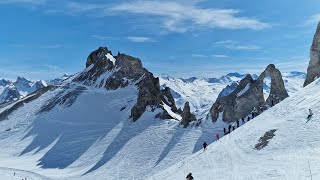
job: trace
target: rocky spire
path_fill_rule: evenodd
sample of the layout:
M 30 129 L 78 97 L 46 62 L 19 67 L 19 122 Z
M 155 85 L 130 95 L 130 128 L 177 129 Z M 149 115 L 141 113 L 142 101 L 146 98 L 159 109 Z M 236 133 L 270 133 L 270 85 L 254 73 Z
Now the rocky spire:
M 278 103 L 289 96 L 285 88 L 281 73 L 272 63 L 266 69 L 259 77 L 257 80 L 253 80 L 251 75 L 247 75 L 244 79 L 241 80 L 237 88 L 230 94 L 217 100 L 213 105 L 210 111 L 211 116 L 213 121 L 216 121 L 220 116 L 223 121 L 230 123 L 249 115 L 254 108 L 258 108 L 261 106 L 269 105 Z M 269 76 L 271 79 L 271 87 L 269 96 L 265 101 L 264 97 L 263 90 L 264 79 Z
M 313 41 L 310 52 L 310 60 L 309 65 L 307 71 L 307 75 L 306 79 L 304 83 L 304 86 L 306 86 L 311 83 L 316 79 L 320 77 L 320 22 L 319 22 Z
M 186 102 L 183 109 L 182 116 L 181 114 L 182 119 L 181 123 L 184 127 L 185 128 L 190 125 L 188 124 L 193 121 L 196 121 L 197 120 L 195 116 L 195 115 L 190 112 L 190 107 L 189 102 Z

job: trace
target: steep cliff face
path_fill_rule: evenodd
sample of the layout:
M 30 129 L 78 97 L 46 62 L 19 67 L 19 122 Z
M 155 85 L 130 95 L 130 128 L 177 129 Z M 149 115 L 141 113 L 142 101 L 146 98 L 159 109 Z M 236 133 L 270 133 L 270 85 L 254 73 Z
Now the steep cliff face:
M 247 75 L 243 80 L 241 80 L 237 88 L 230 94 L 217 100 L 213 105 L 210 111 L 211 116 L 214 123 L 220 116 L 223 121 L 230 123 L 249 115 L 254 108 L 258 108 L 262 106 L 273 105 L 278 103 L 289 96 L 285 88 L 281 73 L 275 66 L 271 64 L 266 69 L 259 77 L 257 80 L 253 80 L 251 76 Z M 270 93 L 267 99 L 264 99 L 263 87 L 264 83 L 264 78 L 271 78 L 271 82 Z
M 306 86 L 312 82 L 316 79 L 320 77 L 320 23 L 319 23 L 315 34 L 314 37 L 310 52 L 310 60 L 309 65 L 307 71 L 307 76 L 305 82 L 304 81 L 304 86 Z

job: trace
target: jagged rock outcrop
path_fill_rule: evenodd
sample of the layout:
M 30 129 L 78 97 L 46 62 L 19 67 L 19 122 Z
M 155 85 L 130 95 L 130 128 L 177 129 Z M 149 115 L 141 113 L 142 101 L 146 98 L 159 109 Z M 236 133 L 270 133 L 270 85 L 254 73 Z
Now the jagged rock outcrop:
M 310 60 L 309 65 L 307 71 L 307 75 L 306 79 L 304 83 L 304 86 L 306 86 L 311 83 L 316 79 L 320 77 L 320 22 L 319 22 L 313 41 L 310 52 Z
M 161 90 L 162 94 L 162 101 L 166 104 L 171 106 L 171 110 L 176 113 L 178 112 L 174 98 L 171 92 L 171 89 L 169 87 L 165 87 L 165 89 Z
M 244 79 L 242 79 L 236 89 L 232 93 L 227 96 L 221 98 L 215 102 L 210 111 L 211 116 L 213 121 L 216 121 L 220 116 L 223 121 L 230 123 L 242 118 L 250 114 L 254 108 L 258 108 L 262 106 L 276 104 L 289 96 L 285 88 L 281 73 L 272 63 L 266 69 L 259 77 L 256 81 L 252 79 L 251 75 L 247 75 Z M 263 90 L 264 79 L 269 76 L 271 79 L 270 95 L 265 101 L 264 97 Z
M 182 118 L 181 123 L 183 126 L 185 128 L 189 126 L 190 122 L 195 121 L 197 120 L 195 115 L 190 112 L 190 107 L 189 102 L 186 102 L 184 106 L 183 111 L 181 115 Z
M 13 101 L 20 99 L 21 94 L 19 92 L 17 88 L 13 86 L 7 86 L 0 95 L 0 103 L 10 102 Z
M 141 60 L 125 54 L 119 53 L 115 56 L 112 56 L 112 52 L 105 47 L 101 47 L 89 55 L 86 65 L 87 69 L 72 81 L 83 83 L 86 85 L 93 85 L 100 88 L 105 88 L 109 90 L 113 90 L 133 84 L 137 86 L 139 91 L 136 105 L 131 109 L 131 116 L 134 121 L 138 120 L 145 111 L 147 106 L 150 106 L 154 108 L 162 108 L 161 104 L 165 103 L 171 107 L 172 111 L 177 111 L 174 101 L 169 88 L 162 91 L 160 89 L 159 79 L 154 77 L 153 74 L 143 67 Z M 160 118 L 167 118 L 169 117 L 168 113 L 163 112 L 156 116 Z
M 227 85 L 219 94 L 217 100 L 217 101 L 221 99 L 221 98 L 230 94 L 238 87 L 238 83 L 233 82 L 231 85 Z

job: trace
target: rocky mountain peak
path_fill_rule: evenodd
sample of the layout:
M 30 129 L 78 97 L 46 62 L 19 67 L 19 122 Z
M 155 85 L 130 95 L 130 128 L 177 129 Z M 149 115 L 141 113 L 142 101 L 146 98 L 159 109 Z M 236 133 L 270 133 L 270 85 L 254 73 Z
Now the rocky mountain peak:
M 112 56 L 112 52 L 105 48 L 100 47 L 100 48 L 92 52 L 89 56 L 86 64 L 87 68 L 72 81 L 83 83 L 85 85 L 94 86 L 98 88 L 104 88 L 108 90 L 114 90 L 125 87 L 129 85 L 134 85 L 138 87 L 138 97 L 136 105 L 132 108 L 131 112 L 131 116 L 135 122 L 145 112 L 147 105 L 155 108 L 161 108 L 165 111 L 161 105 L 164 103 L 171 107 L 172 111 L 176 111 L 178 109 L 175 106 L 170 90 L 164 90 L 164 92 L 161 91 L 160 86 L 159 79 L 154 77 L 153 74 L 143 67 L 141 60 L 137 58 L 122 53 L 118 53 L 117 56 Z M 166 113 L 164 114 L 156 116 L 158 117 L 168 117 Z
M 107 47 L 99 47 L 99 48 L 91 53 L 90 54 L 87 59 L 86 66 L 87 67 L 88 67 L 92 64 L 94 64 L 99 60 L 107 59 L 106 55 L 108 54 L 112 55 L 111 51 L 109 51 Z
M 246 117 L 254 108 L 258 108 L 262 106 L 271 106 L 272 104 L 276 104 L 289 96 L 285 88 L 281 73 L 273 64 L 269 64 L 263 73 L 259 76 L 257 80 L 254 80 L 251 75 L 246 75 L 245 79 L 242 79 L 237 87 L 233 92 L 228 95 L 217 100 L 212 107 L 210 111 L 211 116 L 214 122 L 219 118 L 220 114 L 223 121 L 230 123 L 242 118 Z M 271 78 L 271 84 L 270 93 L 266 101 L 264 98 L 263 87 L 265 78 Z
M 320 21 L 319 23 L 316 32 L 314 36 L 313 41 L 310 52 L 310 60 L 309 65 L 307 71 L 307 75 L 306 79 L 304 83 L 304 86 L 306 86 L 311 83 L 316 79 L 320 77 Z

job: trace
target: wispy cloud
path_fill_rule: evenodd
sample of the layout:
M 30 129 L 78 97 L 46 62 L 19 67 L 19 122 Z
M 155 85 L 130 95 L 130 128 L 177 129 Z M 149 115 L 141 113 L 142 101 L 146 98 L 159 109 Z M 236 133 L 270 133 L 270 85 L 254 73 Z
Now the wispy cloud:
M 219 58 L 228 58 L 230 56 L 219 54 L 214 54 L 216 55 L 212 55 L 212 57 Z
M 209 56 L 202 54 L 192 54 L 192 57 L 195 58 L 208 58 Z
M 125 38 L 132 42 L 140 43 L 149 42 L 154 42 L 154 40 L 148 37 L 136 36 L 130 36 Z
M 37 5 L 43 5 L 48 1 L 46 0 L 0 0 L 0 4 L 22 4 Z
M 315 14 L 308 18 L 306 22 L 305 21 L 304 25 L 311 25 L 318 24 L 320 20 L 320 12 L 319 14 Z
M 231 40 L 224 40 L 226 41 L 221 41 L 215 42 L 215 46 L 217 47 L 221 47 L 234 50 L 257 50 L 261 49 L 261 47 L 256 45 L 247 44 L 243 44 L 237 41 Z
M 68 46 L 60 44 L 53 44 L 49 45 L 42 45 L 41 48 L 46 49 L 54 49 L 67 48 Z
M 270 27 L 270 24 L 262 22 L 255 18 L 235 16 L 241 12 L 239 10 L 231 9 L 225 9 L 203 8 L 196 6 L 198 1 L 196 1 L 191 4 L 185 4 L 180 1 L 152 1 L 141 0 L 137 1 L 133 1 L 112 6 L 108 9 L 115 13 L 127 13 L 144 15 L 151 16 L 162 17 L 162 26 L 167 29 L 171 31 L 180 32 L 185 32 L 193 28 L 211 28 L 234 29 L 247 29 L 260 30 L 265 28 Z
M 44 80 L 51 79 L 62 76 L 63 74 L 68 73 L 66 70 L 60 67 L 55 65 L 50 65 L 49 64 L 45 65 L 34 66 L 26 65 L 21 65 L 9 66 L 1 67 L 0 70 L 0 77 L 2 78 L 6 78 L 14 80 L 17 76 L 19 76 L 27 78 L 33 80 L 37 80 L 41 79 Z
M 235 9 L 222 9 L 201 7 L 199 3 L 203 0 L 192 0 L 188 1 L 176 0 L 156 0 L 152 1 L 148 0 L 133 0 L 129 1 L 116 3 L 90 3 L 70 2 L 66 2 L 61 5 L 59 9 L 48 9 L 46 13 L 51 14 L 62 13 L 71 15 L 84 14 L 91 16 L 122 16 L 139 15 L 139 18 L 147 18 L 154 17 L 151 22 L 153 23 L 163 30 L 174 32 L 184 32 L 191 31 L 195 29 L 219 28 L 222 29 L 246 29 L 259 30 L 271 27 L 270 23 L 263 22 L 258 19 L 239 15 L 242 11 Z
M 97 35 L 93 35 L 90 37 L 100 40 L 105 40 L 110 39 L 113 37 L 107 36 Z

